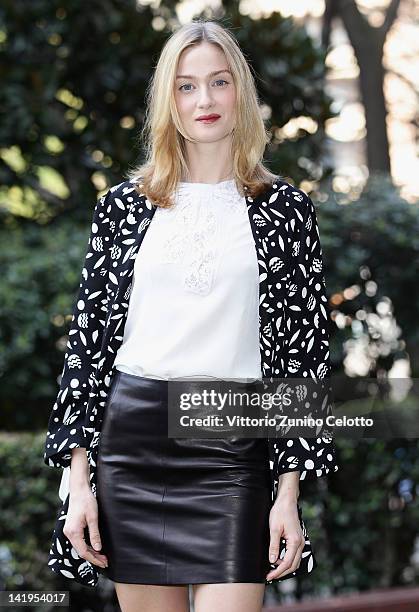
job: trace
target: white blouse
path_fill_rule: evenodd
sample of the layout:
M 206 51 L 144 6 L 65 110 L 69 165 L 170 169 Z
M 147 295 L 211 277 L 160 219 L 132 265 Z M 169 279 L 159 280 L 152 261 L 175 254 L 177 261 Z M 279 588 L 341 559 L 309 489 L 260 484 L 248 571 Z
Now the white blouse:
M 174 195 L 175 203 L 172 209 L 157 208 L 142 242 L 134 264 L 133 282 L 122 344 L 116 354 L 115 369 L 140 376 L 161 379 L 206 379 L 235 380 L 247 382 L 262 378 L 259 345 L 259 274 L 256 250 L 244 197 L 239 194 L 233 179 L 213 184 L 180 182 Z

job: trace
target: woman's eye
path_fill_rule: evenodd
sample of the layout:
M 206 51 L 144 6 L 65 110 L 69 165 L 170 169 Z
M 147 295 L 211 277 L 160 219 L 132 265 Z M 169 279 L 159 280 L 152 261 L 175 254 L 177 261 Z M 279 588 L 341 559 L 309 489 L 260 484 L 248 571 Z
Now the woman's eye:
M 183 90 L 183 88 L 188 87 L 189 87 L 193 84 L 190 83 L 186 83 L 188 84 L 184 84 L 179 87 L 179 90 Z M 218 79 L 214 82 L 217 83 L 224 83 L 229 84 L 227 83 L 229 82 L 224 79 Z M 191 91 L 190 89 L 186 89 L 183 91 Z

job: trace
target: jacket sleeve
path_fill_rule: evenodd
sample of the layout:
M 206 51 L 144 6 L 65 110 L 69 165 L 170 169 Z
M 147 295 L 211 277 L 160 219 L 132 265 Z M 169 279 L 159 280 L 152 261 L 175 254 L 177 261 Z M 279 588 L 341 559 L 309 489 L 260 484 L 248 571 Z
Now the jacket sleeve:
M 59 391 L 50 414 L 43 458 L 46 465 L 56 467 L 69 467 L 71 463 L 71 449 L 77 447 L 85 447 L 84 422 L 91 384 L 91 377 L 97 366 L 105 323 L 107 295 L 106 288 L 112 250 L 113 236 L 117 228 L 112 212 L 114 197 L 112 188 L 97 201 L 94 209 L 87 249 L 77 296 L 73 311 L 62 372 Z
M 332 413 L 330 381 L 330 369 L 328 315 L 325 278 L 323 272 L 323 257 L 315 208 L 310 197 L 301 190 L 293 189 L 293 210 L 289 229 L 291 238 L 290 247 L 290 276 L 288 280 L 284 310 L 284 328 L 285 376 L 300 379 L 308 378 L 315 379 L 306 385 L 307 395 L 304 399 L 304 407 L 310 406 L 310 394 L 315 392 L 318 399 L 314 403 L 313 417 L 321 416 L 324 428 L 317 437 L 303 438 L 291 438 L 281 437 L 275 440 L 274 461 L 274 472 L 277 477 L 286 472 L 300 471 L 300 480 L 313 479 L 338 470 L 336 452 L 331 433 L 332 427 L 326 425 L 326 417 Z

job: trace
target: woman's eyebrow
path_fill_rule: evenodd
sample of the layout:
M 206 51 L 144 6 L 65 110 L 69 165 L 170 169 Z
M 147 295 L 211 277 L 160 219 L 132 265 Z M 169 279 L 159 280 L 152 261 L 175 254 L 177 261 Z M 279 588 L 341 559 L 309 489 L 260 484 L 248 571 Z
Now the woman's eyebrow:
M 207 76 L 208 77 L 214 76 L 221 73 L 227 72 L 231 75 L 231 71 L 227 69 L 221 69 L 223 70 L 214 71 L 209 73 Z M 186 78 L 192 79 L 197 78 L 192 75 L 178 75 L 177 74 L 176 79 L 180 79 L 183 78 L 188 79 Z

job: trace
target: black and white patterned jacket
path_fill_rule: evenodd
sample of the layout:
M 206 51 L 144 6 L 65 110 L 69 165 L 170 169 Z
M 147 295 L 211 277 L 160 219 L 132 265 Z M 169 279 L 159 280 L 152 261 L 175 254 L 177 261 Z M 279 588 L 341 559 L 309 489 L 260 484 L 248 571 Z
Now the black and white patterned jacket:
M 87 448 L 92 493 L 96 496 L 96 461 L 107 396 L 115 369 L 113 364 L 118 349 L 122 342 L 132 285 L 134 262 L 156 209 L 133 181 L 126 181 L 112 187 L 96 202 L 77 300 L 74 309 L 58 394 L 50 416 L 45 444 L 44 461 L 49 467 L 70 468 L 72 447 Z M 330 374 L 327 302 L 324 276 L 322 270 L 322 253 L 315 209 L 310 197 L 301 190 L 279 179 L 257 198 L 245 197 L 259 266 L 259 327 L 261 368 L 264 379 L 288 377 L 307 377 L 323 379 Z M 323 476 L 338 469 L 334 444 L 330 435 L 314 438 L 268 438 L 272 501 L 276 498 L 278 476 L 282 473 L 299 469 L 301 480 Z M 99 576 L 98 567 L 80 557 L 63 533 L 69 498 L 64 476 L 70 473 L 65 468 L 60 488 L 61 506 L 58 513 L 49 554 L 49 567 L 53 571 L 88 586 L 96 586 Z M 298 503 L 298 510 L 305 544 L 299 569 L 275 581 L 310 572 L 317 564 Z

